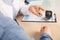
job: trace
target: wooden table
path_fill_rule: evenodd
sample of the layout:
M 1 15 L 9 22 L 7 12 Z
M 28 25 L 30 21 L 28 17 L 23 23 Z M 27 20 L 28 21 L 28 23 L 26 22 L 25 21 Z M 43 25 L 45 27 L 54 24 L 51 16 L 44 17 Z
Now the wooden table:
M 34 40 L 39 40 L 39 38 L 40 32 L 39 34 L 41 27 L 45 26 L 49 27 L 52 31 L 53 36 L 52 34 L 54 40 L 60 40 L 60 14 L 56 14 L 57 18 L 57 22 L 56 23 L 52 23 L 40 22 L 42 23 L 38 22 L 22 22 L 21 20 L 23 16 L 19 15 L 16 17 L 16 19 L 19 25 L 21 25 L 24 29 L 27 35 L 29 35 L 32 39 L 32 37 L 36 39 Z

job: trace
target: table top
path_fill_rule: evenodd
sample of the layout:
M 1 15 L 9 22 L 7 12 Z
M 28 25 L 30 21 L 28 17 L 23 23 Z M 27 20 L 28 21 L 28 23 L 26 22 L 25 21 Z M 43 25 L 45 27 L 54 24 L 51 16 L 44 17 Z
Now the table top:
M 47 26 L 52 30 L 53 38 L 55 40 L 60 40 L 59 36 L 60 37 L 59 33 L 60 35 L 59 29 L 60 31 L 60 14 L 56 14 L 57 20 L 57 22 L 55 23 L 41 22 L 23 22 L 21 21 L 23 17 L 22 15 L 19 15 L 16 17 L 17 23 L 23 27 L 27 35 L 29 35 L 32 39 L 32 37 L 36 39 L 37 40 L 39 39 L 39 36 L 40 32 L 39 34 L 41 27 L 46 26 Z

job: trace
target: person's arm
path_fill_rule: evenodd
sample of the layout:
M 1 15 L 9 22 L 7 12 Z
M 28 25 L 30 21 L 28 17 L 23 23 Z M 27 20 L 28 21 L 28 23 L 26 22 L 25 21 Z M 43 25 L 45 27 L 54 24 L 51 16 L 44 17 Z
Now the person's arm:
M 21 11 L 23 15 L 29 15 L 31 13 L 39 17 L 43 16 L 42 15 L 42 11 L 43 12 L 46 10 L 44 8 L 38 5 L 27 5 L 23 6 L 20 10 Z
M 15 7 L 18 13 L 19 10 L 21 14 L 22 13 L 24 15 L 29 15 L 29 12 L 32 13 L 37 16 L 41 16 L 41 12 L 39 12 L 40 10 L 44 11 L 44 8 L 40 7 L 42 6 L 36 5 L 31 5 L 27 4 L 29 5 L 25 4 L 25 1 L 17 0 L 20 2 L 16 3 L 15 2 Z M 16 5 L 17 4 L 19 5 Z

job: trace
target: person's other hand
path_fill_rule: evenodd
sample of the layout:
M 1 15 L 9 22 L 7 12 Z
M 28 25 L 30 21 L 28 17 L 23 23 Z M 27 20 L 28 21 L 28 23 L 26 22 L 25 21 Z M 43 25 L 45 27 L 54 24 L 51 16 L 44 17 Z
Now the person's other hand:
M 36 15 L 36 16 L 41 17 L 42 15 L 41 11 L 45 11 L 44 10 L 42 7 L 35 5 L 37 6 L 31 6 L 29 7 L 29 11 Z

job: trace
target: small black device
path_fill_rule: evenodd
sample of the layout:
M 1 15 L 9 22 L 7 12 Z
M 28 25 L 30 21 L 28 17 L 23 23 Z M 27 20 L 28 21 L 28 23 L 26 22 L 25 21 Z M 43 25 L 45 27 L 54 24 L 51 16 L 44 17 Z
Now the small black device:
M 30 3 L 26 0 L 25 0 L 25 4 L 29 5 L 28 4 Z
M 45 13 L 45 18 L 50 19 L 52 16 L 52 11 L 48 10 L 46 10 Z

